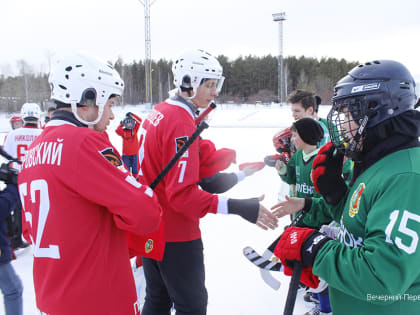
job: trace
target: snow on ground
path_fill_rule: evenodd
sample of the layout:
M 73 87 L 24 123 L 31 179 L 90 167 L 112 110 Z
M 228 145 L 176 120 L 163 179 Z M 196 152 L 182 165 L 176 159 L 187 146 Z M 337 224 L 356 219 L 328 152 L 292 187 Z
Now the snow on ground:
M 288 288 L 289 278 L 279 273 L 273 275 L 283 283 L 279 290 L 275 291 L 266 285 L 260 276 L 259 270 L 244 258 L 241 250 L 246 246 L 251 246 L 260 253 L 283 231 L 283 227 L 290 222 L 286 217 L 281 220 L 278 228 L 273 231 L 265 231 L 249 223 L 234 215 L 228 216 L 208 214 L 200 223 L 204 245 L 206 272 L 206 284 L 209 294 L 208 315 L 254 315 L 258 314 L 271 315 L 283 313 Z M 256 105 L 222 105 L 211 113 L 209 119 L 210 128 L 204 131 L 202 136 L 212 140 L 218 148 L 226 147 L 237 150 L 237 163 L 260 161 L 267 155 L 276 153 L 271 142 L 275 132 L 291 125 L 292 121 L 290 107 L 274 105 L 268 106 Z M 288 192 L 287 185 L 283 184 L 273 168 L 265 167 L 263 170 L 244 180 L 224 194 L 233 198 L 250 198 L 265 195 L 263 204 L 268 208 L 276 203 L 279 190 L 283 196 Z M 24 315 L 39 315 L 36 309 L 32 275 L 32 252 L 30 248 L 18 252 L 18 259 L 12 263 L 24 284 Z M 126 106 L 113 109 L 116 117 L 108 129 L 111 141 L 118 150 L 122 145 L 121 139 L 114 131 L 126 112 L 130 111 L 144 118 L 148 112 L 143 108 L 136 106 Z M 304 301 L 299 293 L 294 314 L 303 314 L 312 306 Z M 9 126 L 8 121 L 10 115 L 0 115 L 0 131 L 8 131 Z M 330 107 L 324 106 L 320 109 L 320 117 L 325 117 Z M 229 167 L 229 171 L 237 170 L 237 165 Z M 4 133 L 0 133 L 0 143 L 3 143 Z M 0 315 L 5 313 L 0 306 Z M 3 298 L 0 294 L 0 304 Z

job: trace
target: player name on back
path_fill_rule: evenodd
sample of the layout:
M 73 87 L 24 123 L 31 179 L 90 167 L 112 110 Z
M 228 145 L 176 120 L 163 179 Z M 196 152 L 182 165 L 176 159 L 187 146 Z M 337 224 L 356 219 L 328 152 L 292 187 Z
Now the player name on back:
M 28 141 L 33 142 L 37 136 L 38 135 L 15 135 L 14 137 L 14 141 L 17 142 Z
M 60 166 L 61 162 L 62 153 L 63 145 L 62 139 L 58 139 L 54 142 L 41 142 L 34 147 L 29 150 L 24 157 L 22 167 L 27 168 L 33 167 L 39 165 L 55 165 Z

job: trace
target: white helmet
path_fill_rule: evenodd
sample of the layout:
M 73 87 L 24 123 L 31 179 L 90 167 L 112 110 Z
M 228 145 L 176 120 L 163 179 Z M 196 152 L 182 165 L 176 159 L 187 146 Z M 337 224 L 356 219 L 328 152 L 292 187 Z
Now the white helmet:
M 35 103 L 26 103 L 22 105 L 21 110 L 21 117 L 25 120 L 39 120 L 41 116 L 41 111 L 39 105 Z
M 195 96 L 197 88 L 203 83 L 203 79 L 217 79 L 217 90 L 219 93 L 223 85 L 224 77 L 222 76 L 223 70 L 218 60 L 208 53 L 202 50 L 194 50 L 185 53 L 181 56 L 173 61 L 172 70 L 174 78 L 174 85 L 178 88 L 193 89 L 193 94 L 192 98 Z
M 104 107 L 111 95 L 122 96 L 124 87 L 124 83 L 117 71 L 110 65 L 95 58 L 79 54 L 75 54 L 58 60 L 52 70 L 49 76 L 49 81 L 51 89 L 51 98 L 62 103 L 71 105 L 72 111 L 78 120 L 87 125 L 94 125 L 101 119 Z M 87 106 L 95 105 L 99 107 L 97 120 L 90 122 L 81 119 L 77 113 L 77 104 L 81 104 Z

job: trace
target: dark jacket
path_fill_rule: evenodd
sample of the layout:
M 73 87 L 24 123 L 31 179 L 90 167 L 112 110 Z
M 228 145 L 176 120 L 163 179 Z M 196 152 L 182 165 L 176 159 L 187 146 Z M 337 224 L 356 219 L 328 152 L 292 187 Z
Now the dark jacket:
M 16 185 L 10 184 L 4 190 L 0 192 L 0 264 L 6 263 L 12 260 L 12 250 L 10 245 L 10 241 L 7 234 L 7 224 L 6 219 L 10 214 L 12 210 L 16 207 L 16 204 L 19 198 L 18 190 Z

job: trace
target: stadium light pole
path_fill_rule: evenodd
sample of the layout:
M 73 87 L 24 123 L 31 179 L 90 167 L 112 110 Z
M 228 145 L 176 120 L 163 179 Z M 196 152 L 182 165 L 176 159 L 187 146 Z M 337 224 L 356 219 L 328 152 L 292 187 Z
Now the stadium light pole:
M 152 70 L 151 49 L 151 45 L 150 22 L 150 7 L 156 0 L 151 1 L 149 0 L 138 0 L 144 7 L 145 31 L 145 79 L 146 99 L 146 103 L 150 103 L 152 106 Z
M 272 14 L 273 20 L 274 22 L 278 22 L 279 28 L 279 45 L 278 66 L 278 98 L 280 106 L 283 103 L 284 99 L 284 90 L 283 85 L 284 87 L 283 62 L 283 21 L 287 20 L 286 19 L 286 15 L 285 12 L 279 12 L 281 13 L 276 13 Z

